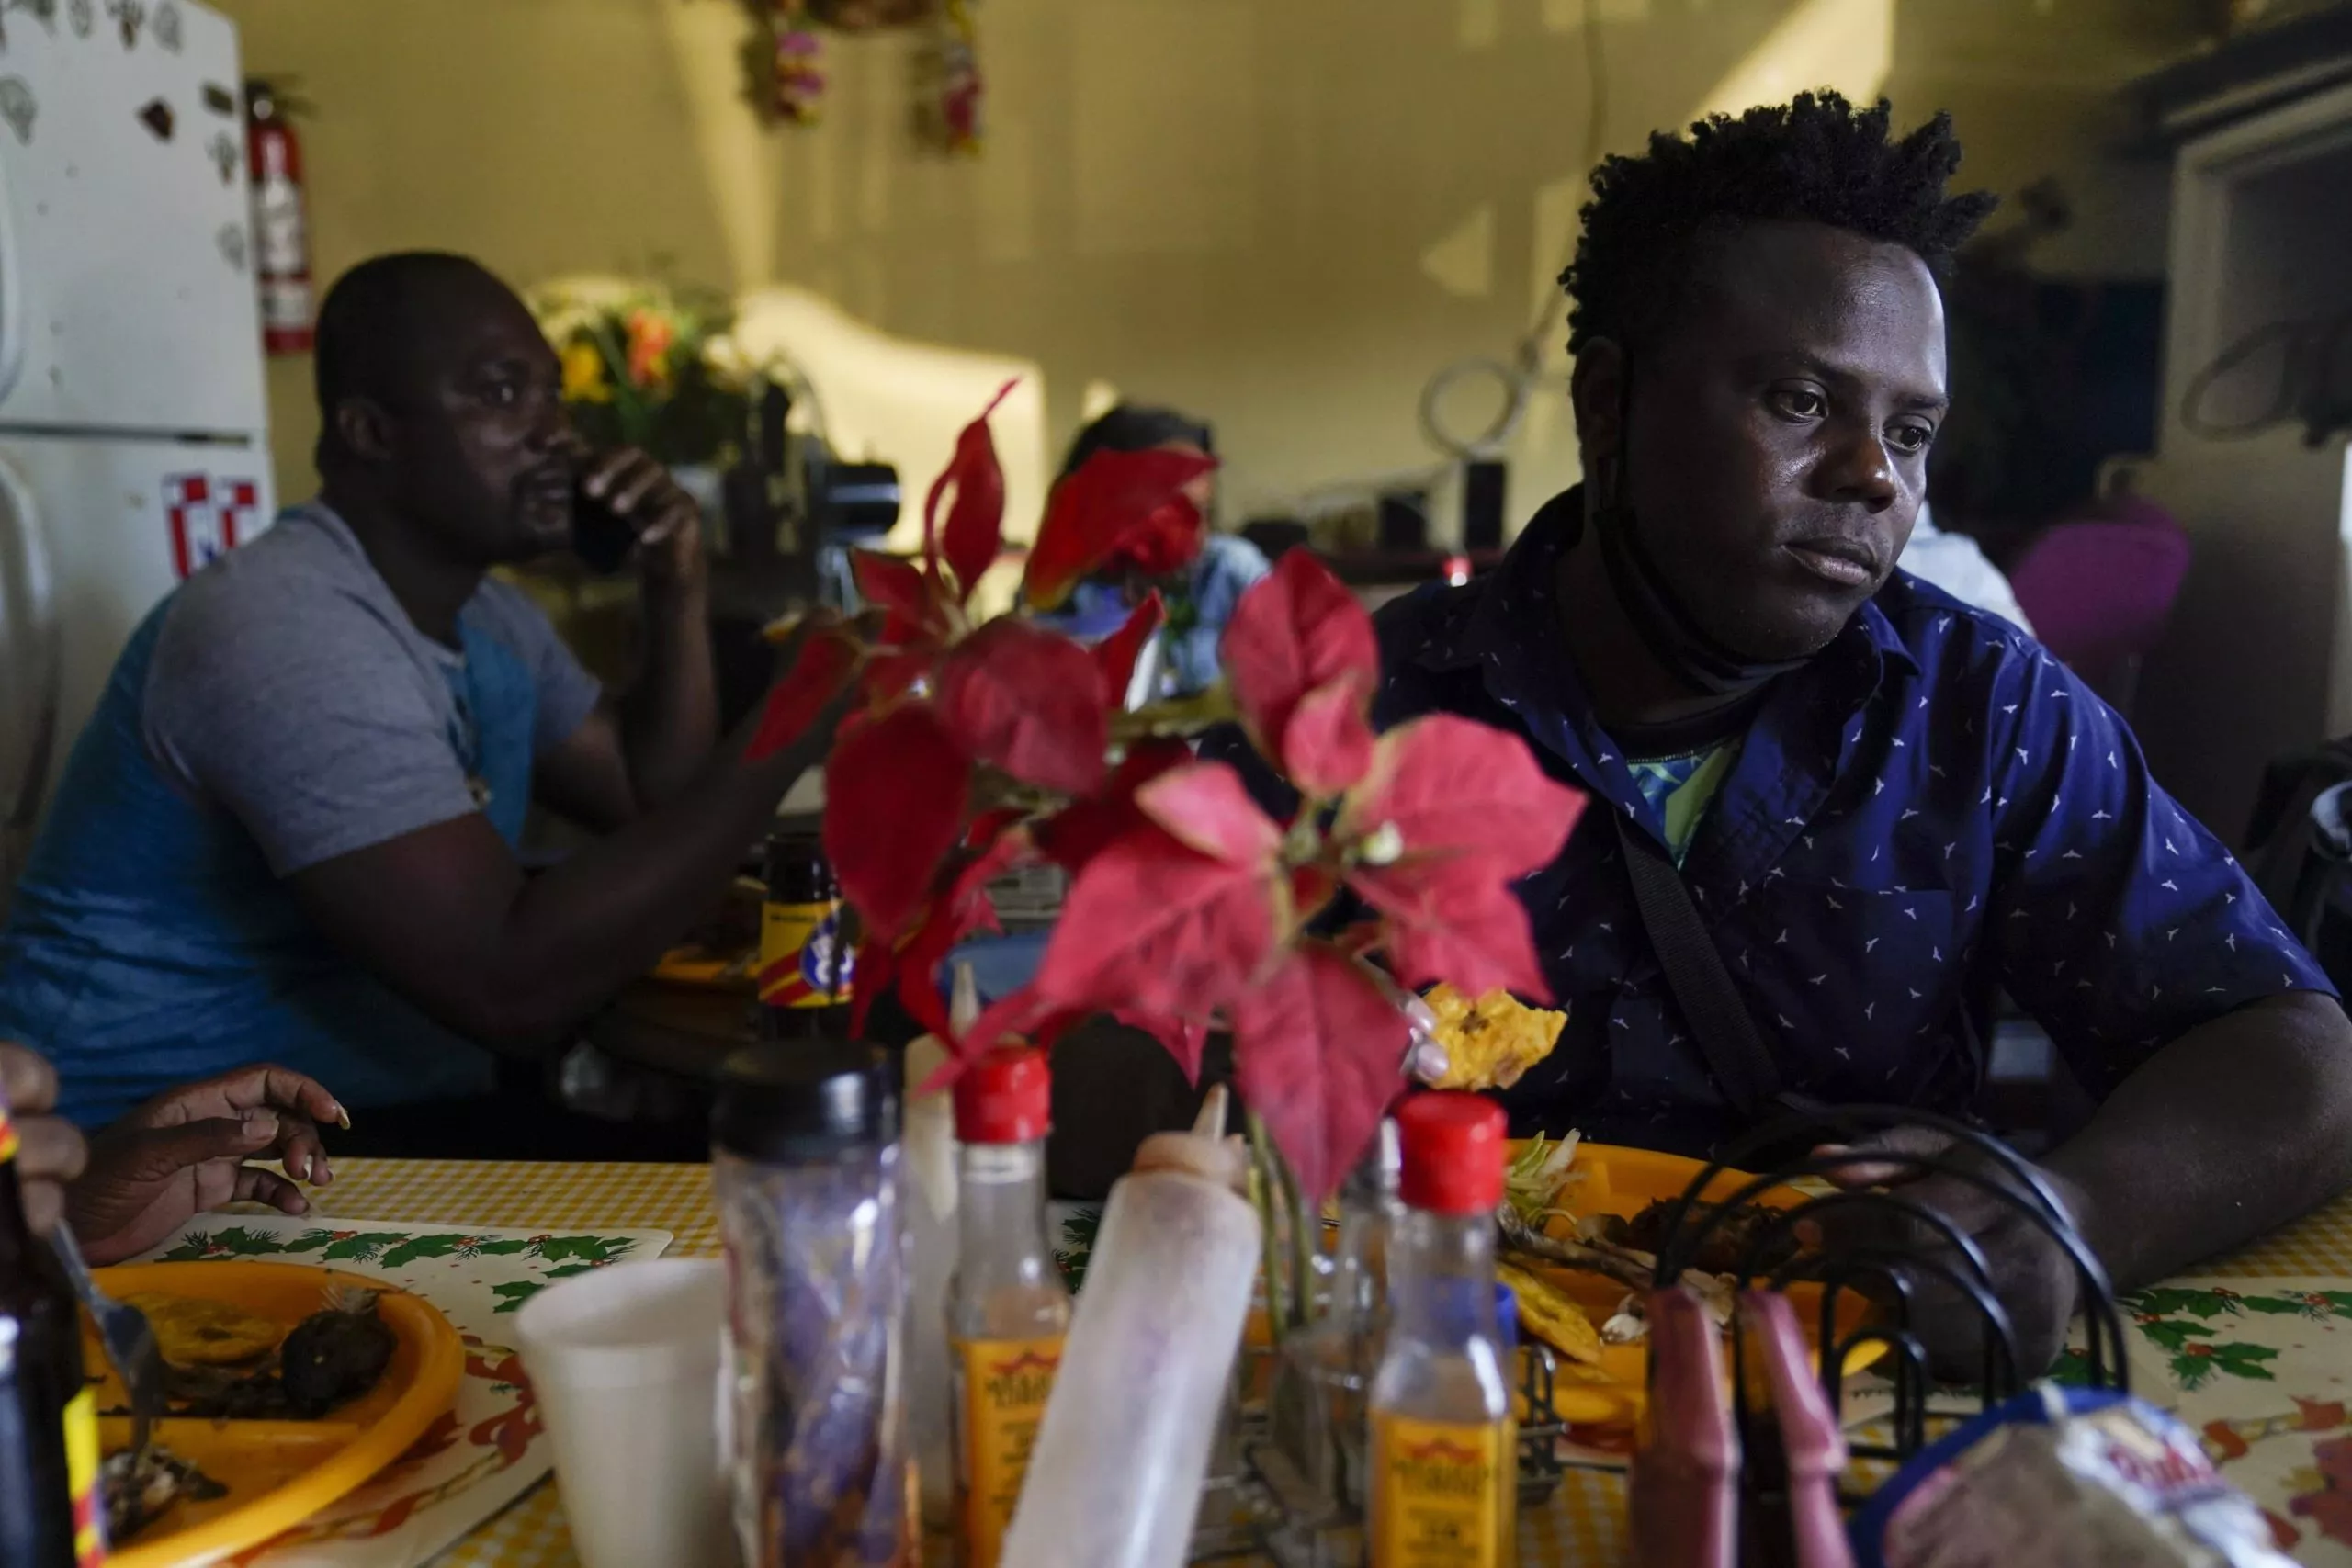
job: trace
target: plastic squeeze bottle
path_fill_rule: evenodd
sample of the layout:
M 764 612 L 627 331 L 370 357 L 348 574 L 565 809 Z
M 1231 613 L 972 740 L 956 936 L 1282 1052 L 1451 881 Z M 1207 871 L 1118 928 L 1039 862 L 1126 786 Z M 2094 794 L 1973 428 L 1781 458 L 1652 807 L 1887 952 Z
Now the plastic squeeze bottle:
M 954 1521 L 954 1485 L 945 1303 L 956 1249 L 958 1192 L 953 1110 L 948 1092 L 915 1093 L 950 1057 L 946 1043 L 928 1033 L 910 1043 L 904 1059 L 904 1228 L 910 1271 L 905 1400 L 910 1434 L 918 1467 L 925 1529 L 945 1532 Z M 967 1028 L 979 1010 L 969 964 L 957 965 L 950 1018 L 958 1032 Z
M 1046 1053 L 1033 1047 L 1007 1045 L 987 1052 L 956 1082 L 955 1103 L 959 1182 L 960 1249 L 945 1308 L 954 1389 L 957 1562 L 960 1568 L 996 1568 L 1062 1356 L 1072 1307 L 1049 1244 L 1046 1224 L 1045 1143 L 1050 1118 L 1050 1080 Z
M 1371 1390 L 1372 1490 L 1368 1521 L 1372 1568 L 1502 1568 L 1514 1560 L 1510 1542 L 1516 1472 L 1510 1396 L 1496 1303 L 1493 1211 L 1504 1193 L 1506 1122 L 1498 1105 L 1473 1095 L 1449 1092 L 1417 1095 L 1398 1109 L 1404 1213 L 1390 1242 L 1389 1337 Z
M 1256 1213 L 1240 1194 L 1247 1162 L 1237 1144 L 1221 1139 L 1226 1094 L 1214 1088 L 1191 1134 L 1159 1134 L 1144 1141 L 1130 1172 L 1113 1187 L 1020 1503 L 1004 1545 L 1003 1561 L 1025 1568 L 1179 1568 L 1185 1561 L 1213 1443 L 1238 1353 L 1258 1266 L 1261 1231 Z

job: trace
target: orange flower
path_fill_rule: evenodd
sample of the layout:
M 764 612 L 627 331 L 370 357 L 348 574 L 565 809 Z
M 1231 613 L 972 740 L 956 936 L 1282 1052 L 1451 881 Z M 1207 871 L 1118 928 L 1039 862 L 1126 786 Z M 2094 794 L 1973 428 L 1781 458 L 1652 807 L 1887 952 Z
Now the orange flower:
M 642 390 L 665 389 L 671 383 L 670 352 L 676 340 L 676 325 L 666 317 L 646 307 L 633 310 L 627 319 L 628 372 L 632 382 Z

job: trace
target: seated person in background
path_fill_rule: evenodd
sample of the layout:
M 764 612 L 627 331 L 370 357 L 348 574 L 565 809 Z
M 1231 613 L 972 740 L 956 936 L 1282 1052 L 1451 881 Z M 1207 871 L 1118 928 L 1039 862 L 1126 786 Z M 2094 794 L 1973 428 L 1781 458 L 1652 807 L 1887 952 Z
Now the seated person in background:
M 1520 886 L 1566 1030 L 1556 1051 L 1502 1095 L 1519 1134 L 1544 1130 L 1701 1155 L 1777 1113 L 1770 1100 L 1744 1113 L 1710 1064 L 1738 1054 L 1732 1041 L 1695 1039 L 1636 905 L 1630 855 L 1682 882 L 1713 944 L 1712 958 L 1750 1018 L 1783 1094 L 1962 1112 L 1984 1083 L 1989 999 L 2003 986 L 2046 1028 L 2099 1107 L 2042 1165 L 2119 1288 L 2135 1288 L 2270 1229 L 2352 1182 L 2352 1030 L 2328 983 L 2223 848 L 2156 784 L 2126 726 L 2079 681 L 2011 626 L 1894 570 L 1924 495 L 1926 457 L 1947 405 L 1944 319 L 1935 274 L 1991 204 L 1944 191 L 1960 152 L 1944 118 L 1890 141 L 1886 106 L 1861 112 L 1827 92 L 1703 125 L 1600 168 L 1567 288 L 1584 484 L 1544 505 L 1490 576 L 1423 591 L 1382 610 L 1380 725 L 1445 710 L 1524 736 L 1548 772 L 1593 801 L 1557 862 Z M 1939 1177 L 1908 1189 L 1984 1247 L 2031 1368 L 2046 1366 L 2076 1302 L 2073 1272 L 2040 1233 L 1964 1181 Z M 1974 1342 L 1973 1320 L 1928 1313 L 1922 1329 L 1947 1355 Z M 1942 1146 L 1942 1135 L 1911 1127 L 1883 1140 L 1911 1150 Z
M 1928 505 L 1923 502 L 1896 566 L 1973 607 L 1997 615 L 2030 635 L 2034 631 L 2006 575 L 1986 558 L 1979 544 L 1967 535 L 1945 533 L 1933 524 Z
M 240 1201 L 264 1201 L 292 1216 L 309 1213 L 308 1201 L 293 1181 L 244 1162 L 277 1159 L 292 1177 L 323 1187 L 334 1179 L 318 1136 L 318 1125 L 343 1118 L 342 1107 L 322 1085 L 279 1067 L 258 1066 L 163 1093 L 91 1139 L 52 1111 L 57 1100 L 57 1074 L 41 1056 L 19 1045 L 0 1042 L 0 1101 L 20 1142 L 17 1159 L 28 1219 L 37 1234 L 46 1235 L 61 1217 L 70 1221 L 87 1261 L 98 1267 L 130 1258 L 169 1238 L 193 1214 Z
M 330 291 L 317 328 L 321 494 L 175 591 L 133 635 L 68 763 L 0 940 L 0 1030 L 43 1051 L 62 1071 L 65 1114 L 96 1127 L 165 1087 L 266 1059 L 334 1083 L 352 1108 L 419 1107 L 413 1117 L 374 1117 L 384 1145 L 443 1153 L 469 1128 L 479 1152 L 521 1153 L 548 1119 L 533 1096 L 496 1099 L 492 1052 L 541 1055 L 709 908 L 824 735 L 753 765 L 717 734 L 703 558 L 695 504 L 642 454 L 585 452 L 565 421 L 558 360 L 517 296 L 472 261 L 409 253 L 362 263 Z M 587 675 L 522 593 L 485 574 L 566 547 L 580 489 L 638 528 L 645 646 L 635 688 L 616 700 Z M 526 878 L 514 850 L 534 798 L 604 836 L 541 875 Z
M 1111 633 L 1154 587 L 1159 590 L 1170 615 L 1162 642 L 1172 696 L 1195 694 L 1214 685 L 1219 674 L 1218 646 L 1226 625 L 1243 591 L 1269 573 L 1270 564 L 1258 547 L 1238 536 L 1216 531 L 1214 525 L 1215 475 L 1203 474 L 1185 491 L 1201 514 L 1204 531 L 1200 555 L 1186 563 L 1148 558 L 1115 560 L 1076 590 L 1066 611 L 1046 619 L 1087 641 Z M 1214 451 L 1211 428 L 1170 410 L 1120 404 L 1085 426 L 1074 439 L 1056 480 L 1067 479 L 1098 451 L 1128 452 L 1165 450 L 1211 457 Z

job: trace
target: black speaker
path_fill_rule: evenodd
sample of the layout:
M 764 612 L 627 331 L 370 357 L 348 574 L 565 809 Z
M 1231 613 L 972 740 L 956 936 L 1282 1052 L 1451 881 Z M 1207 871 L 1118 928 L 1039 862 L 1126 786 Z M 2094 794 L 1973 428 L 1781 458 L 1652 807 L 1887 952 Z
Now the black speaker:
M 1462 513 L 1464 549 L 1473 552 L 1498 550 L 1502 547 L 1507 483 L 1507 465 L 1499 460 L 1474 460 L 1464 465 Z

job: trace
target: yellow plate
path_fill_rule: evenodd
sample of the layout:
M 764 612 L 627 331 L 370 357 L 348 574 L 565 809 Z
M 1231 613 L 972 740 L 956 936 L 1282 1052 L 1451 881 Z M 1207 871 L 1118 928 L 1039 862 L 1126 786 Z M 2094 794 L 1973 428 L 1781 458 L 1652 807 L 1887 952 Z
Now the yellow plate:
M 1586 1143 L 1579 1146 L 1570 1170 L 1582 1178 L 1561 1193 L 1560 1206 L 1577 1216 L 1611 1213 L 1631 1217 L 1657 1200 L 1680 1197 L 1704 1167 L 1690 1158 L 1628 1147 Z M 1646 1404 L 1646 1343 L 1605 1346 L 1598 1367 L 1575 1368 L 1562 1359 L 1554 1402 L 1562 1418 L 1573 1424 L 1619 1426 L 1636 1422 Z M 1615 1281 L 1592 1274 L 1532 1265 L 1515 1258 L 1555 1283 L 1581 1304 L 1596 1325 L 1605 1322 L 1628 1292 Z M 1820 1286 L 1800 1282 L 1787 1292 L 1816 1358 Z M 1838 1320 L 1839 1336 L 1849 1335 L 1864 1321 L 1865 1304 L 1849 1291 L 1840 1295 Z M 1754 1177 L 1727 1170 L 1714 1179 L 1702 1197 L 1709 1201 L 1726 1199 Z M 1849 1355 L 1844 1371 L 1849 1375 L 1869 1366 L 1883 1354 L 1884 1347 L 1876 1343 L 1858 1347 Z M 1755 1201 L 1765 1207 L 1787 1208 L 1805 1201 L 1805 1194 L 1786 1187 L 1770 1190 Z M 1554 1228 L 1566 1235 L 1568 1223 L 1555 1220 Z
M 96 1270 L 98 1283 L 116 1298 L 147 1292 L 219 1300 L 290 1328 L 324 1305 L 329 1286 L 347 1285 L 379 1292 L 379 1314 L 398 1337 L 393 1359 L 374 1390 L 317 1421 L 173 1418 L 158 1422 L 154 1439 L 229 1488 L 225 1495 L 207 1502 L 181 1501 L 131 1541 L 108 1554 L 109 1568 L 172 1568 L 264 1542 L 359 1486 L 402 1454 L 454 1402 L 463 1371 L 463 1341 L 445 1316 L 423 1299 L 371 1277 L 292 1264 L 226 1261 L 127 1265 Z M 85 1321 L 85 1364 L 104 1373 L 96 1396 L 100 1410 L 123 1408 L 128 1402 L 91 1325 Z M 129 1446 L 130 1422 L 119 1416 L 100 1419 L 101 1447 L 108 1454 Z

